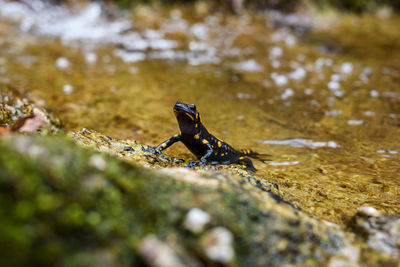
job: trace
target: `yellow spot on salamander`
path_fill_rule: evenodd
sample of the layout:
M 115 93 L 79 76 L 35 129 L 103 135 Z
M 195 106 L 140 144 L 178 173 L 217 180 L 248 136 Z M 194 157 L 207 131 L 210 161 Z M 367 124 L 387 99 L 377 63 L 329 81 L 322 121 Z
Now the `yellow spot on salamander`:
M 224 156 L 226 154 L 222 153 L 221 156 Z
M 195 134 L 194 137 L 194 139 L 199 139 L 200 138 L 198 134 Z
M 195 125 L 195 128 L 199 127 L 198 126 L 197 122 Z
M 218 141 L 218 147 L 221 147 L 222 145 L 220 141 Z
M 241 158 L 241 160 L 245 158 L 243 157 L 239 157 L 240 160 Z
M 166 143 L 163 143 L 162 146 L 164 148 L 167 146 Z
M 204 140 L 203 138 L 202 143 L 205 144 L 209 143 L 205 138 Z
M 191 120 L 195 121 L 194 120 L 194 119 L 192 115 L 186 112 L 184 113 L 191 118 Z

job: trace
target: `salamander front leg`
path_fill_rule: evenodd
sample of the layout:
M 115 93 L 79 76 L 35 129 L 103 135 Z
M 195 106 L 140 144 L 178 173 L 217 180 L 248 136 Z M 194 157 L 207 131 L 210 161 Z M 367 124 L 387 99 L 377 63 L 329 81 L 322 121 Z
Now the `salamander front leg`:
M 173 144 L 179 141 L 180 141 L 181 137 L 180 135 L 176 135 L 174 136 L 173 136 L 169 139 L 165 141 L 158 145 L 155 149 L 155 153 L 159 153 L 163 150 L 169 147 Z

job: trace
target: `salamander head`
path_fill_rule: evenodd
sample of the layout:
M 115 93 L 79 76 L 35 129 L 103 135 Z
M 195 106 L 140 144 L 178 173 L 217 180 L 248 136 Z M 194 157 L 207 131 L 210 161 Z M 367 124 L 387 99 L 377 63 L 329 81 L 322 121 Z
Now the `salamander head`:
M 198 127 L 200 126 L 201 122 L 200 115 L 198 111 L 196 110 L 196 106 L 192 104 L 187 104 L 177 101 L 173 109 L 177 119 L 180 129 L 183 134 L 193 134 L 197 132 L 198 132 Z

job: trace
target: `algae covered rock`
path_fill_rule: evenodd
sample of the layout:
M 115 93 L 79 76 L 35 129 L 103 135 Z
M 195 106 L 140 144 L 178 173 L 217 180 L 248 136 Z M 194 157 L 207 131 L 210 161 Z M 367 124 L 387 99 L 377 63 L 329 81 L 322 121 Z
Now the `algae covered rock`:
M 312 219 L 284 203 L 279 203 L 266 192 L 251 184 L 245 185 L 231 179 L 222 172 L 212 176 L 181 168 L 167 169 L 171 176 L 164 171 L 149 169 L 110 156 L 83 149 L 64 137 L 21 136 L 16 134 L 1 137 L 0 142 L 0 190 L 1 208 L 0 217 L 0 265 L 115 266 L 131 266 L 146 263 L 152 265 L 155 248 L 160 247 L 178 263 L 189 266 L 222 263 L 235 266 L 280 266 L 287 264 L 320 265 L 334 259 L 349 263 L 356 263 L 360 257 L 350 255 L 349 251 L 359 251 L 350 234 L 333 225 Z M 210 215 L 209 221 L 199 232 L 193 233 L 184 226 L 187 215 L 195 207 Z M 219 254 L 212 248 L 219 244 L 229 253 Z

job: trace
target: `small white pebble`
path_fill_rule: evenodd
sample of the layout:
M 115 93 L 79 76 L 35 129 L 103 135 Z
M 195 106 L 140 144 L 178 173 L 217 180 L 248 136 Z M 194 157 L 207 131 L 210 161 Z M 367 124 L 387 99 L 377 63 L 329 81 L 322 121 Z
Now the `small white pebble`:
M 311 95 L 313 92 L 313 90 L 309 88 L 305 89 L 304 93 L 307 95 Z
M 363 124 L 363 120 L 349 120 L 347 121 L 348 125 L 356 126 L 361 125 Z
M 144 238 L 140 241 L 138 249 L 140 254 L 148 266 L 157 267 L 183 267 L 187 265 L 183 264 L 178 256 L 168 243 L 163 242 L 154 235 L 150 234 Z
M 96 54 L 93 52 L 89 52 L 85 54 L 85 59 L 87 63 L 92 65 L 96 63 L 97 61 L 97 54 Z
M 242 115 L 240 115 L 235 118 L 238 120 L 244 120 L 245 117 Z
M 377 217 L 381 216 L 381 212 L 379 212 L 376 208 L 368 206 L 358 207 L 358 212 L 364 215 L 371 217 Z
M 233 65 L 233 68 L 237 70 L 249 72 L 257 72 L 262 70 L 263 68 L 263 66 L 259 64 L 256 60 L 252 59 L 249 59 L 249 60 L 237 63 Z
M 251 98 L 251 94 L 243 93 L 237 93 L 237 98 L 242 99 L 250 99 Z
M 364 112 L 365 116 L 370 116 L 368 117 L 375 116 L 375 112 L 371 111 L 366 111 Z
M 352 72 L 353 70 L 353 64 L 349 62 L 344 62 L 346 63 L 343 63 L 340 69 L 342 73 L 348 74 Z
M 273 72 L 272 74 L 271 72 L 271 77 L 274 81 L 277 86 L 282 86 L 286 84 L 287 84 L 288 80 L 288 78 L 284 75 L 278 75 L 277 73 Z
M 205 235 L 202 244 L 204 248 L 206 254 L 209 259 L 220 263 L 227 264 L 233 260 L 234 256 L 234 251 L 232 245 L 233 235 L 230 231 L 223 227 L 216 227 L 209 232 Z
M 379 92 L 376 90 L 371 90 L 370 92 L 370 96 L 374 98 L 375 98 L 379 97 Z
M 276 60 L 272 60 L 271 62 L 271 66 L 275 69 L 279 68 L 280 66 L 280 61 Z
M 65 94 L 71 94 L 73 90 L 73 89 L 72 85 L 68 84 L 67 84 L 63 86 L 63 90 Z
M 194 233 L 199 233 L 203 230 L 205 225 L 210 221 L 210 215 L 202 210 L 198 208 L 192 208 L 187 214 L 185 218 L 184 225 L 185 228 L 190 231 Z
M 335 117 L 342 114 L 342 110 L 329 110 L 331 111 L 326 111 L 325 114 L 326 116 L 330 116 Z
M 332 141 L 328 141 L 327 144 L 328 147 L 335 148 L 339 147 L 339 146 L 336 142 Z
M 296 44 L 297 41 L 295 36 L 293 35 L 287 35 L 284 40 L 286 45 L 288 46 L 292 46 Z
M 334 95 L 337 97 L 341 97 L 344 96 L 345 92 L 346 91 L 340 90 L 336 90 L 338 91 L 334 91 Z
M 340 84 L 339 83 L 334 81 L 330 81 L 328 84 L 328 88 L 331 90 L 338 90 L 340 88 Z
M 281 94 L 281 99 L 284 100 L 285 100 L 293 96 L 294 95 L 294 91 L 290 88 L 289 88 L 285 89 L 285 90 L 283 94 Z
M 89 165 L 93 167 L 97 168 L 97 169 L 102 171 L 106 169 L 106 162 L 102 156 L 100 155 L 94 155 L 90 157 L 89 161 Z
M 70 64 L 68 59 L 64 57 L 61 57 L 57 59 L 56 62 L 56 66 L 61 69 L 65 69 L 69 67 Z
M 340 76 L 338 74 L 335 74 L 331 75 L 331 81 L 335 82 L 339 82 L 340 80 Z
M 399 152 L 395 150 L 388 150 L 388 153 L 392 154 L 396 154 Z
M 386 151 L 382 149 L 380 149 L 375 152 L 379 153 L 385 153 Z
M 18 109 L 22 107 L 24 104 L 20 99 L 17 99 L 16 104 L 15 102 L 14 107 Z
M 269 53 L 270 51 L 270 58 L 273 59 L 277 58 L 281 56 L 282 56 L 283 52 L 282 48 L 277 46 L 273 46 L 272 48 L 271 46 Z
M 302 80 L 306 77 L 307 73 L 305 69 L 301 67 L 299 67 L 294 70 L 296 71 L 294 71 L 289 74 L 289 78 L 297 81 L 301 81 Z

